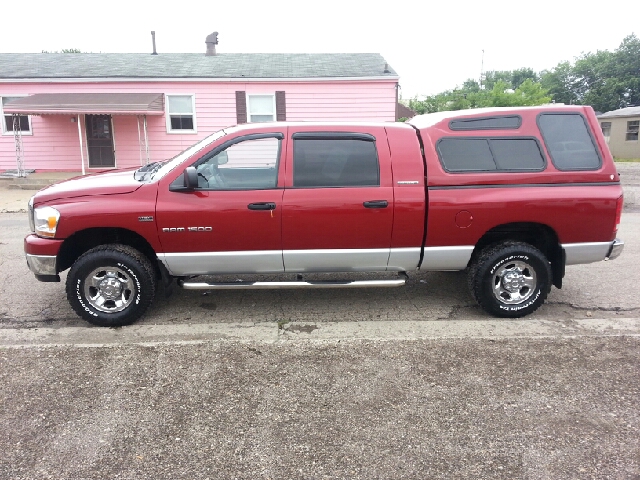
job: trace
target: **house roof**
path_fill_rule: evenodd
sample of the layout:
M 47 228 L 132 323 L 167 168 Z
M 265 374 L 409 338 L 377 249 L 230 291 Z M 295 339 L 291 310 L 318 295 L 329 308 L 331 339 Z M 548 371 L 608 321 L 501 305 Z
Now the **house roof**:
M 628 107 L 616 110 L 611 111 L 601 114 L 596 117 L 601 118 L 623 117 L 640 116 L 640 106 L 633 107 Z
M 397 73 L 390 67 L 382 56 L 376 53 L 287 54 L 283 53 L 223 53 L 212 56 L 193 53 L 169 53 L 156 55 L 132 53 L 39 53 L 0 53 L 0 79 L 5 79 L 126 78 L 199 78 L 224 79 L 250 78 L 291 79 L 299 78 L 382 77 L 398 78 Z

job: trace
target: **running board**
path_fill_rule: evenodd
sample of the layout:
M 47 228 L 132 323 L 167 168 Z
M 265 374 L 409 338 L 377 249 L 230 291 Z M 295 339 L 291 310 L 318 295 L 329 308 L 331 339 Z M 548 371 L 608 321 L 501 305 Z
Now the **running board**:
M 378 287 L 397 287 L 405 285 L 406 281 L 406 277 L 392 280 L 352 281 L 285 281 L 263 282 L 254 282 L 242 281 L 225 283 L 205 282 L 190 282 L 182 280 L 178 280 L 178 285 L 183 288 L 189 290 L 220 290 L 243 289 L 286 289 L 317 288 L 355 288 Z

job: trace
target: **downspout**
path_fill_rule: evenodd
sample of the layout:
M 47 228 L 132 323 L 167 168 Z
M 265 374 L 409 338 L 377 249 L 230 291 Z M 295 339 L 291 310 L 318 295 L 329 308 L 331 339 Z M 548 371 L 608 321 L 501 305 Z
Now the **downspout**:
M 82 170 L 82 174 L 84 177 L 85 173 L 84 155 L 83 150 L 84 150 L 82 137 L 81 118 L 79 113 L 77 117 L 78 130 L 80 147 L 81 158 Z

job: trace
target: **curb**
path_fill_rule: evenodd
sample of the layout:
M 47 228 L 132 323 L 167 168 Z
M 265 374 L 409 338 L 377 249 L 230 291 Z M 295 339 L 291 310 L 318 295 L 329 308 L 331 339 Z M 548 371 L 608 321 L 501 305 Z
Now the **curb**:
M 134 325 L 120 328 L 76 327 L 19 329 L 11 328 L 0 329 L 0 348 L 28 348 L 62 346 L 87 347 L 92 348 L 125 345 L 164 345 L 183 344 L 187 345 L 216 342 L 277 343 L 303 342 L 336 343 L 367 341 L 403 341 L 422 340 L 501 339 L 572 338 L 588 336 L 623 336 L 640 337 L 640 318 L 593 319 L 564 321 L 558 320 L 513 320 L 509 319 L 430 321 L 380 321 L 323 323 L 293 322 L 282 327 L 274 322 L 250 324 L 245 323 L 173 325 Z

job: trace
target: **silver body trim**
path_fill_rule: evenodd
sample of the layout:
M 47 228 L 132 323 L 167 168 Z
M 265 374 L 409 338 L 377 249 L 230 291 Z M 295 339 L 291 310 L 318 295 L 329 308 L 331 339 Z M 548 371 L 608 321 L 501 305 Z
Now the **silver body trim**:
M 36 255 L 26 254 L 26 258 L 29 269 L 36 275 L 56 275 L 56 256 L 52 256 Z
M 340 272 L 409 271 L 417 269 L 420 257 L 421 247 L 382 249 L 327 249 L 305 250 L 209 252 L 177 253 L 158 254 L 158 258 L 163 262 L 171 275 L 176 276 L 231 274 L 252 274 Z M 473 250 L 472 246 L 456 246 L 452 247 L 426 247 L 422 270 L 462 270 L 466 267 Z
M 284 250 L 283 254 L 285 271 L 291 273 L 318 272 L 346 272 L 369 271 L 386 271 L 390 253 L 390 248 L 383 249 L 328 249 L 306 250 Z
M 586 242 L 584 243 L 562 244 L 562 248 L 565 250 L 566 256 L 566 265 L 584 264 L 602 261 L 606 258 L 612 246 L 613 242 Z
M 162 261 L 171 275 L 176 276 L 218 274 L 261 274 L 284 273 L 282 251 L 276 251 L 247 251 L 215 252 L 173 253 L 158 254 L 158 258 Z
M 420 269 L 430 271 L 463 270 L 467 267 L 475 246 L 448 246 L 444 247 L 440 247 L 425 247 L 423 261 Z
M 417 268 L 420 258 L 421 247 L 415 247 L 413 248 L 400 248 L 390 249 L 390 252 L 387 269 L 389 271 L 409 271 L 414 270 Z

